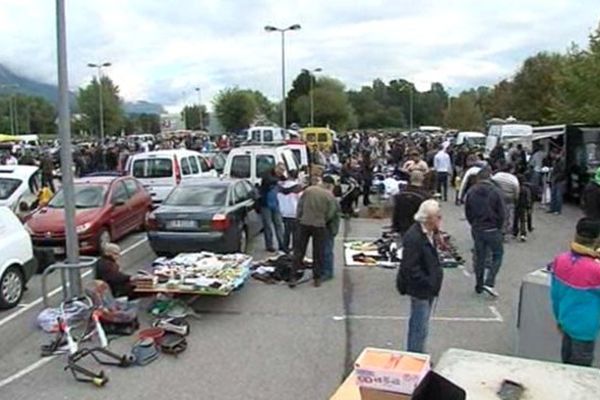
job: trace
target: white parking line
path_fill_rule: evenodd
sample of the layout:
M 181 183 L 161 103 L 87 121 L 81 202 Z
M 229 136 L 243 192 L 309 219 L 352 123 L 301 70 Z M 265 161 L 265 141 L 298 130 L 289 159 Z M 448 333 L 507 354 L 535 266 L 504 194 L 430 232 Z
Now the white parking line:
M 1 388 L 9 384 L 31 372 L 36 369 L 41 367 L 46 364 L 55 359 L 58 356 L 51 356 L 43 358 L 32 364 L 12 375 L 4 380 L 0 381 L 0 388 Z
M 0 320 L 0 327 L 1 327 L 14 319 L 40 304 L 43 302 L 43 297 L 40 297 L 32 302 L 22 306 L 17 311 L 6 317 Z M 131 251 L 147 241 L 147 238 L 143 238 L 143 239 L 135 243 L 127 248 L 123 250 L 121 254 L 123 255 Z M 48 297 L 51 297 L 59 293 L 62 289 L 61 287 L 57 287 L 48 293 Z M 92 270 L 82 273 L 82 278 L 87 276 L 91 274 Z
M 488 306 L 494 317 L 433 317 L 430 319 L 434 321 L 453 322 L 496 322 L 503 323 L 504 319 L 495 306 Z M 367 315 L 342 315 L 340 316 L 334 316 L 331 318 L 335 321 L 354 320 L 375 320 L 404 321 L 410 318 L 407 316 L 389 316 Z

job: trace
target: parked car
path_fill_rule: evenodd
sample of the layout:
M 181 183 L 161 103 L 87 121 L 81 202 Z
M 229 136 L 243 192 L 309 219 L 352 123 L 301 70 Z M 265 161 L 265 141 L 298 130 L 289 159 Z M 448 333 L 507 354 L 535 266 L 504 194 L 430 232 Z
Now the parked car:
M 25 290 L 27 282 L 37 269 L 37 264 L 33 254 L 32 242 L 30 236 L 14 213 L 8 207 L 0 207 L 0 236 L 3 238 L 0 241 L 0 309 L 11 308 L 18 304 Z
M 150 195 L 137 180 L 131 177 L 96 176 L 77 179 L 74 184 L 76 213 L 76 226 L 81 254 L 95 254 L 108 242 L 117 240 L 134 231 L 143 229 L 145 225 L 146 214 L 151 210 L 152 204 Z M 65 227 L 64 198 L 63 191 L 59 190 L 51 200 L 48 205 L 34 212 L 26 223 L 26 229 L 30 232 L 35 249 L 51 251 L 55 255 L 63 255 L 65 251 Z
M 128 159 L 126 169 L 127 173 L 137 178 L 150 193 L 153 202 L 159 204 L 164 200 L 174 187 L 178 185 L 181 181 L 202 177 L 217 177 L 216 171 L 210 167 L 210 164 L 204 156 L 200 153 L 184 149 L 176 149 L 174 150 L 162 150 L 143 153 L 134 155 Z
M 256 193 L 250 182 L 245 180 L 223 179 L 197 179 L 184 182 L 174 189 L 161 206 L 148 216 L 147 226 L 150 245 L 157 254 L 164 255 L 205 250 L 222 253 L 231 252 L 246 252 L 248 240 L 259 234 L 262 229 L 261 219 L 255 209 Z
M 245 146 L 232 149 L 228 155 L 223 174 L 223 176 L 239 179 L 248 179 L 251 183 L 255 185 L 260 183 L 265 172 L 274 167 L 277 163 L 282 162 L 285 166 L 287 171 L 295 170 L 299 170 L 298 164 L 289 146 L 285 145 L 281 146 Z
M 37 197 L 37 193 L 41 187 L 41 173 L 38 166 L 16 165 L 14 166 L 0 166 L 0 207 L 7 207 L 14 211 L 16 211 L 20 202 L 25 202 L 29 207 L 33 204 Z

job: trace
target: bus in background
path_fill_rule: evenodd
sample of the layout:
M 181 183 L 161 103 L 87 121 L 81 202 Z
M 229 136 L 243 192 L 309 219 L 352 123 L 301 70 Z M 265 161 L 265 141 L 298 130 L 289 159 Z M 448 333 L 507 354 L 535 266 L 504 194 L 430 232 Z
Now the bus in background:
M 491 119 L 487 123 L 488 128 L 485 149 L 485 156 L 488 157 L 490 153 L 498 143 L 500 143 L 507 147 L 509 143 L 513 143 L 514 145 L 521 144 L 527 151 L 531 150 L 533 130 L 531 124 L 522 123 L 518 122 L 514 117 L 510 117 L 505 120 L 498 118 Z
M 532 138 L 534 149 L 541 148 L 547 155 L 551 150 L 560 149 L 564 150 L 567 173 L 567 179 L 566 196 L 574 200 L 579 200 L 583 189 L 597 168 L 600 167 L 600 125 L 574 124 L 565 124 L 561 125 L 541 126 L 533 128 L 533 136 Z

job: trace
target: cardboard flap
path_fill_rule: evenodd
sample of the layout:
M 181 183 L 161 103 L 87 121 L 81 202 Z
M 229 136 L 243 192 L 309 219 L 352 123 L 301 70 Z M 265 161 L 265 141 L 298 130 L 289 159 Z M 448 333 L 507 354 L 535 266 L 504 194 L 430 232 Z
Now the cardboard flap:
M 442 376 L 430 370 L 419 385 L 415 390 L 412 396 L 412 400 L 466 400 L 466 392 L 462 389 Z

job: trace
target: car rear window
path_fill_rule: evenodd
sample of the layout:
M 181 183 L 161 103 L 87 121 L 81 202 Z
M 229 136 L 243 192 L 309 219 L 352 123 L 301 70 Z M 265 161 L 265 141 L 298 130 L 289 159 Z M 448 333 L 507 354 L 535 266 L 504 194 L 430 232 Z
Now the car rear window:
M 163 158 L 155 158 L 151 159 L 145 159 L 135 160 L 133 164 L 132 175 L 137 178 L 162 178 L 171 177 L 173 174 L 173 167 L 171 159 Z
M 250 173 L 251 163 L 249 155 L 239 155 L 233 157 L 231 164 L 231 169 L 230 173 L 231 177 L 238 178 L 250 178 Z
M 0 199 L 4 200 L 9 198 L 16 190 L 20 185 L 22 181 L 18 179 L 6 178 L 0 178 Z
M 163 204 L 171 206 L 194 206 L 203 207 L 220 206 L 225 205 L 227 194 L 227 188 L 223 186 L 179 186 L 174 189 L 164 202 Z
M 318 136 L 318 141 L 321 142 L 326 142 L 328 141 L 328 137 L 327 133 L 319 133 Z

